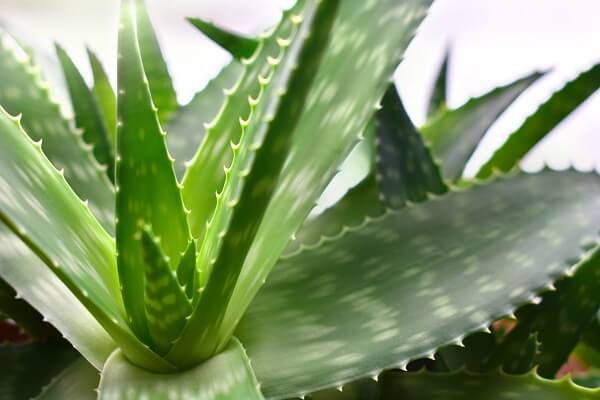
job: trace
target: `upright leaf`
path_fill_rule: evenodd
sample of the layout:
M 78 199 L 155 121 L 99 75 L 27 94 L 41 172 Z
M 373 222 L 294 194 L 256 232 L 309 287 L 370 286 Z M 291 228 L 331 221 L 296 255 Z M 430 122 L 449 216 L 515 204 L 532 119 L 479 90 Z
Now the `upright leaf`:
M 502 171 L 508 171 L 513 167 L 540 141 L 549 133 L 565 118 L 595 92 L 600 86 L 600 64 L 597 64 L 588 70 L 582 73 L 576 78 L 569 82 L 560 90 L 555 93 L 530 116 L 525 121 L 492 156 L 481 168 L 477 175 L 478 179 L 490 176 L 494 169 Z
M 88 47 L 87 52 L 92 71 L 94 83 L 93 84 L 92 91 L 95 97 L 96 101 L 104 119 L 105 125 L 109 133 L 109 138 L 114 149 L 116 142 L 116 98 L 108 77 L 98 57 Z
M 204 34 L 231 54 L 235 58 L 238 60 L 246 59 L 250 58 L 259 46 L 259 41 L 249 37 L 245 37 L 219 27 L 214 24 L 215 23 L 205 21 L 199 18 L 188 18 L 189 22 Z
M 215 78 L 208 82 L 207 86 L 195 95 L 189 103 L 181 107 L 174 113 L 167 126 L 167 142 L 169 151 L 175 159 L 175 168 L 178 178 L 183 178 L 187 163 L 193 158 L 206 134 L 208 124 L 214 119 L 222 108 L 225 98 L 225 91 L 234 86 L 239 79 L 242 72 L 242 67 L 240 63 L 233 61 L 223 68 Z
M 393 83 L 388 89 L 382 100 L 382 108 L 376 114 L 376 141 L 377 145 L 376 174 L 381 195 L 384 205 L 391 208 L 402 208 L 408 201 L 413 202 L 423 201 L 431 194 L 441 194 L 447 190 L 441 176 L 440 170 L 433 160 L 419 133 L 413 124 L 405 109 Z
M 144 4 L 146 0 L 134 0 L 137 5 L 136 20 L 139 45 L 139 51 L 143 64 L 143 68 L 147 78 L 153 102 L 157 109 L 158 117 L 161 124 L 166 124 L 169 120 L 172 113 L 176 111 L 178 107 L 178 103 L 166 62 L 165 61 L 157 38 L 152 24 Z
M 434 155 L 439 159 L 443 169 L 443 175 L 446 179 L 453 180 L 459 179 L 466 164 L 482 137 L 497 119 L 519 95 L 542 75 L 539 73 L 535 73 L 508 85 L 497 88 L 480 97 L 469 100 L 466 104 L 457 109 L 444 112 L 439 114 L 425 125 L 421 130 L 422 135 L 429 144 Z
M 600 223 L 600 179 L 592 174 L 546 172 L 508 178 L 386 214 L 363 224 L 317 246 L 282 259 L 240 323 L 236 335 L 246 347 L 266 396 L 280 398 L 296 396 L 325 386 L 334 387 L 345 382 L 379 373 L 383 369 L 405 366 L 409 360 L 432 354 L 439 346 L 461 341 L 465 333 L 486 327 L 494 320 L 529 300 L 547 284 L 568 271 L 570 264 L 562 262 L 579 253 L 578 246 L 595 234 Z M 586 225 L 573 224 L 572 220 L 579 212 L 587 216 Z
M 83 139 L 89 144 L 93 146 L 93 153 L 99 163 L 107 167 L 107 173 L 110 180 L 114 182 L 114 156 L 113 147 L 110 142 L 108 131 L 100 110 L 95 98 L 77 68 L 63 48 L 56 44 L 56 51 L 63 70 L 75 116 L 75 122 L 78 128 L 82 129 L 83 133 Z
M 13 50 L 4 46 L 6 39 L 0 34 L 0 105 L 9 113 L 13 115 L 21 114 L 23 126 L 32 140 L 44 142 L 44 151 L 57 169 L 64 169 L 65 178 L 81 199 L 88 200 L 91 210 L 108 232 L 112 235 L 114 228 L 114 190 L 103 168 L 96 161 L 92 152 L 75 130 L 71 122 L 62 117 L 58 104 L 54 102 L 47 83 L 41 81 L 39 70 L 27 61 L 19 61 Z
M 98 400 L 171 399 L 233 400 L 263 400 L 249 361 L 243 349 L 237 340 L 233 340 L 223 352 L 201 364 L 191 369 L 174 374 L 166 375 L 155 374 L 132 365 L 118 350 L 111 356 L 106 365 L 103 372 L 98 393 Z
M 448 71 L 448 67 L 450 55 L 450 51 L 447 49 L 442 63 L 438 71 L 438 74 L 433 87 L 429 100 L 427 111 L 427 117 L 430 118 L 436 114 L 443 112 L 447 109 L 447 103 Z
M 134 0 L 125 0 L 122 5 L 121 28 L 119 35 L 118 86 L 118 112 L 116 180 L 117 184 L 116 207 L 117 214 L 116 235 L 118 254 L 117 260 L 124 304 L 132 327 L 138 336 L 150 343 L 144 303 L 144 270 L 139 266 L 144 264 L 141 246 L 134 237 L 143 223 L 150 224 L 156 235 L 162 238 L 162 248 L 169 260 L 170 269 L 176 268 L 189 240 L 189 231 L 186 215 L 171 159 L 166 148 L 165 135 L 160 126 L 142 65 L 135 22 L 142 17 L 136 16 L 138 12 L 145 13 Z

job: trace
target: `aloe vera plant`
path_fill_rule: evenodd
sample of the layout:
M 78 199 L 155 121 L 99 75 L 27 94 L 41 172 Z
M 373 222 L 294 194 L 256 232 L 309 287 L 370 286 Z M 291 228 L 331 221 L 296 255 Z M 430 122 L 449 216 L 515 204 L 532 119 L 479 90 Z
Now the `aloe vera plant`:
M 470 180 L 462 171 L 483 135 L 505 109 L 543 74 L 536 73 L 471 100 L 457 109 L 447 109 L 445 98 L 447 58 L 434 89 L 426 125 L 414 127 L 390 78 L 432 1 L 428 0 L 345 2 L 337 0 L 298 0 L 273 29 L 257 38 L 241 37 L 197 18 L 189 21 L 231 53 L 234 60 L 189 103 L 180 107 L 149 17 L 141 0 L 122 0 L 118 42 L 117 88 L 114 92 L 99 59 L 89 50 L 94 82 L 90 88 L 63 48 L 56 48 L 76 118 L 65 120 L 33 61 L 3 32 L 0 60 L 0 310 L 8 325 L 23 327 L 32 342 L 1 344 L 0 355 L 6 368 L 0 378 L 0 396 L 7 399 L 278 399 L 310 396 L 315 399 L 596 398 L 600 393 L 554 377 L 579 342 L 593 349 L 597 334 L 600 204 L 600 181 L 595 173 L 544 170 L 533 174 L 518 171 L 518 163 L 539 141 L 600 86 L 600 64 L 593 67 L 564 86 L 523 123 Z M 368 176 L 320 215 L 308 215 L 357 142 L 370 160 Z M 491 325 L 503 317 L 518 318 L 516 327 L 506 334 Z

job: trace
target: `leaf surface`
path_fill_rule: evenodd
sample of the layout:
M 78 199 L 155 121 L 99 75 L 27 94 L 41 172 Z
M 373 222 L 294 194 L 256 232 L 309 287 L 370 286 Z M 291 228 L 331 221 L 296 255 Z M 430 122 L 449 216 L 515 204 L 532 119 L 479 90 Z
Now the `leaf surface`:
M 447 102 L 448 72 L 448 67 L 450 56 L 450 52 L 448 49 L 445 54 L 432 90 L 429 100 L 427 111 L 427 117 L 430 118 L 438 113 L 443 112 L 447 109 Z
M 62 400 L 66 399 L 87 400 L 97 400 L 97 395 L 96 390 L 98 386 L 99 377 L 100 377 L 98 370 L 88 363 L 83 359 L 79 358 L 57 375 L 53 379 L 34 400 Z
M 88 48 L 87 52 L 93 75 L 93 83 L 92 92 L 100 109 L 107 129 L 109 134 L 109 138 L 113 148 L 116 146 L 116 97 L 107 75 L 102 64 L 94 52 Z
M 236 59 L 240 60 L 246 58 L 250 58 L 259 46 L 259 41 L 253 38 L 245 37 L 222 28 L 212 23 L 199 18 L 188 18 L 188 21 L 205 35 L 231 54 Z
M 561 262 L 578 254 L 578 246 L 595 235 L 600 221 L 600 179 L 592 174 L 546 172 L 535 175 L 523 175 L 443 196 L 438 199 L 393 212 L 349 230 L 343 235 L 282 259 L 241 322 L 236 334 L 247 348 L 265 395 L 278 398 L 305 393 L 377 373 L 384 369 L 406 365 L 409 360 L 425 356 L 443 345 L 462 340 L 465 333 L 482 327 L 527 301 L 544 286 L 566 272 L 568 265 Z M 585 225 L 571 223 L 578 213 L 588 215 Z

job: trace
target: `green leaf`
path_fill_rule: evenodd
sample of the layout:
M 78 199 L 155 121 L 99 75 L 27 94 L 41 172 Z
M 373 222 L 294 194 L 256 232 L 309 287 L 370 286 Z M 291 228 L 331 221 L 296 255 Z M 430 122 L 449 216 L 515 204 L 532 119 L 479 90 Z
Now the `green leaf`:
M 7 282 L 0 278 L 0 314 L 8 317 L 17 323 L 19 327 L 36 340 L 44 340 L 58 335 L 54 328 L 43 320 L 43 316 L 23 299 L 19 298 L 16 292 Z M 0 254 L 0 258 L 7 258 L 4 254 Z M 0 232 L 5 228 L 0 227 Z M 3 253 L 7 250 L 3 248 Z
M 96 388 L 98 387 L 99 375 L 99 371 L 83 359 L 78 359 L 68 366 L 49 383 L 34 400 L 62 400 L 66 399 L 87 400 L 95 400 L 97 397 Z
M 0 222 L 0 241 L 2 245 L 0 255 L 0 274 L 12 287 L 16 288 L 20 297 L 27 300 L 51 324 L 87 359 L 98 368 L 101 368 L 105 360 L 115 348 L 115 343 L 93 316 L 47 266 L 18 238 Z
M 204 89 L 195 95 L 187 105 L 183 106 L 174 113 L 167 126 L 167 142 L 170 153 L 175 159 L 175 169 L 178 177 L 182 178 L 186 170 L 186 165 L 193 157 L 206 134 L 206 125 L 214 119 L 222 108 L 225 97 L 225 90 L 235 85 L 243 71 L 240 63 L 233 61 L 222 69 L 216 77 L 210 81 Z
M 123 317 L 124 313 L 120 300 L 119 283 L 115 260 L 115 242 L 103 229 L 90 211 L 71 189 L 60 172 L 56 170 L 42 152 L 40 144 L 32 141 L 22 129 L 17 118 L 11 117 L 0 107 L 0 220 L 33 251 L 90 312 L 103 327 L 134 361 L 142 365 L 154 365 L 158 368 L 170 369 L 169 365 L 141 344 L 129 329 Z M 16 265 L 23 269 L 19 260 L 15 264 L 3 266 L 2 276 L 19 293 L 28 291 L 31 284 L 49 291 L 60 290 L 56 287 L 45 287 L 44 282 L 36 283 L 38 273 L 27 277 L 23 271 L 9 271 Z M 94 352 L 93 344 L 84 343 L 96 358 L 100 355 Z M 102 351 L 105 350 L 106 341 L 101 341 Z
M 55 47 L 66 81 L 75 115 L 75 122 L 78 128 L 82 129 L 84 141 L 92 146 L 94 155 L 99 163 L 107 167 L 107 173 L 110 180 L 114 181 L 114 155 L 113 148 L 110 142 L 108 131 L 95 98 L 77 68 L 63 48 L 56 44 Z
M 45 343 L 29 343 L 14 345 L 0 345 L 0 363 L 2 367 L 2 374 L 0 374 L 0 398 L 4 400 L 16 400 L 29 399 L 39 394 L 44 386 L 74 360 L 77 358 L 77 354 L 67 342 L 61 341 Z
M 254 53 L 259 45 L 259 41 L 249 37 L 245 37 L 217 26 L 211 22 L 205 21 L 199 18 L 188 18 L 188 21 L 205 35 L 231 54 L 236 60 L 249 59 Z
M 108 77 L 98 57 L 88 47 L 87 52 L 92 71 L 94 83 L 92 89 L 94 95 L 97 103 L 103 116 L 105 124 L 108 130 L 110 141 L 114 148 L 116 145 L 116 98 Z
M 540 141 L 549 133 L 565 118 L 594 93 L 600 86 L 600 63 L 581 74 L 552 95 L 547 101 L 540 106 L 536 112 L 527 118 L 524 122 L 492 156 L 481 168 L 477 174 L 480 179 L 490 176 L 494 170 L 507 171 L 513 167 Z
M 240 119 L 247 119 L 251 111 L 251 106 L 258 98 L 261 88 L 260 82 L 265 80 L 272 68 L 268 60 L 277 58 L 280 50 L 280 44 L 276 39 L 287 37 L 292 29 L 290 16 L 301 13 L 304 1 L 299 1 L 292 9 L 284 13 L 282 20 L 269 37 L 261 39 L 261 43 L 252 60 L 244 62 L 244 70 L 236 85 L 231 89 L 227 91 L 225 101 L 218 115 L 206 128 L 206 134 L 199 149 L 189 164 L 183 180 L 183 191 L 184 203 L 189 207 L 191 212 L 188 218 L 193 238 L 203 238 L 207 223 L 214 210 L 216 203 L 215 193 L 223 188 L 225 177 L 224 166 L 231 165 L 232 154 L 231 143 L 239 143 L 242 128 L 240 124 Z
M 292 396 L 378 373 L 383 369 L 405 365 L 408 361 L 431 353 L 441 346 L 462 340 L 464 334 L 482 327 L 527 301 L 539 290 L 567 270 L 567 265 L 560 262 L 576 256 L 578 245 L 594 236 L 600 223 L 600 182 L 596 175 L 571 172 L 546 172 L 534 175 L 525 174 L 511 179 L 503 179 L 459 193 L 451 193 L 434 200 L 393 212 L 348 230 L 338 238 L 324 241 L 321 245 L 281 259 L 271 278 L 257 297 L 241 322 L 236 334 L 247 348 L 265 395 L 272 397 Z M 572 220 L 580 213 L 588 216 L 586 225 L 573 224 Z
M 484 399 L 489 400 L 513 399 L 518 400 L 588 400 L 597 399 L 600 394 L 600 389 L 587 389 L 575 384 L 567 377 L 560 380 L 547 380 L 537 376 L 534 371 L 521 375 L 509 375 L 498 372 L 486 374 L 473 374 L 462 371 L 448 374 L 420 372 L 414 373 L 403 373 L 394 371 L 381 376 L 381 399 L 432 400 Z
M 508 85 L 497 88 L 480 97 L 472 99 L 459 108 L 441 113 L 427 123 L 420 131 L 434 155 L 439 159 L 443 169 L 443 174 L 446 179 L 453 180 L 459 179 L 467 162 L 483 136 L 498 118 L 513 102 L 521 93 L 543 75 L 539 73 L 534 73 Z
M 47 84 L 41 81 L 39 70 L 26 60 L 21 62 L 12 49 L 5 47 L 6 38 L 0 34 L 0 90 L 0 105 L 9 113 L 14 115 L 23 114 L 22 124 L 32 139 L 36 141 L 43 140 L 45 152 L 56 168 L 64 170 L 65 178 L 81 199 L 88 200 L 92 211 L 107 231 L 112 235 L 114 227 L 114 190 L 103 168 L 97 163 L 91 150 L 76 132 L 71 122 L 64 119 L 60 112 L 58 104 L 53 101 Z
M 248 359 L 243 349 L 237 340 L 233 340 L 225 351 L 191 369 L 175 374 L 163 375 L 155 374 L 141 369 L 131 364 L 125 359 L 120 351 L 116 351 L 109 359 L 103 371 L 99 389 L 98 400 L 135 400 L 145 398 L 156 400 L 184 399 L 221 400 L 259 400 L 263 399 Z
M 170 117 L 179 107 L 176 96 L 168 69 L 152 24 L 144 4 L 145 0 L 132 0 L 136 2 L 136 11 L 137 39 L 139 43 L 139 51 L 141 59 L 143 63 L 143 69 L 148 82 L 153 102 L 157 109 L 158 116 L 160 123 L 164 125 L 169 121 Z
M 186 318 L 191 312 L 191 305 L 178 281 L 176 274 L 171 268 L 167 259 L 160 246 L 161 240 L 154 236 L 150 227 L 146 226 L 141 230 L 140 245 L 143 250 L 144 265 L 145 305 L 150 334 L 153 341 L 155 350 L 160 354 L 165 354 L 171 347 L 172 343 L 179 335 L 186 322 Z
M 193 299 L 193 292 L 194 282 L 193 282 L 196 265 L 196 244 L 194 240 L 191 240 L 185 252 L 180 261 L 180 263 L 177 269 L 177 275 L 178 281 L 181 286 L 185 288 L 186 295 L 189 299 Z
M 136 13 L 146 13 L 132 0 L 123 1 L 119 39 L 118 78 L 118 112 L 116 181 L 117 185 L 116 205 L 117 211 L 116 237 L 118 253 L 117 261 L 124 305 L 133 331 L 146 343 L 151 343 L 147 326 L 144 300 L 144 275 L 142 250 L 135 236 L 143 223 L 149 224 L 162 241 L 162 248 L 169 260 L 170 268 L 174 270 L 187 246 L 190 237 L 186 214 L 171 159 L 168 153 L 164 134 L 159 123 L 142 64 L 138 44 L 136 20 L 144 19 Z
M 376 161 L 377 171 L 376 175 L 383 203 L 386 207 L 395 208 L 401 208 L 408 202 L 417 202 L 425 200 L 431 194 L 442 194 L 448 190 L 442 179 L 440 169 L 434 162 L 418 131 L 412 123 L 393 84 L 388 89 L 382 100 L 382 108 L 376 114 L 376 137 L 377 157 Z
M 202 291 L 186 328 L 168 357 L 175 362 L 192 364 L 210 357 L 226 346 L 236 324 L 223 324 L 224 312 L 236 285 L 243 286 L 245 282 L 237 283 L 245 258 L 256 236 L 262 217 L 271 199 L 292 142 L 292 134 L 298 122 L 313 80 L 319 68 L 338 9 L 338 1 L 328 0 L 307 6 L 290 39 L 289 47 L 284 47 L 278 60 L 272 61 L 273 69 L 268 78 L 270 82 L 263 89 L 244 129 L 239 143 L 235 146 L 233 161 L 227 172 L 224 188 L 218 196 L 215 212 L 207 228 L 207 233 L 198 255 L 196 268 L 199 274 L 205 274 L 207 281 Z M 203 333 L 198 340 L 198 331 Z
M 600 289 L 600 284 L 597 278 L 597 272 L 600 267 L 600 251 L 594 247 L 593 253 L 584 256 L 576 268 L 574 277 L 562 280 L 556 283 L 556 291 L 551 291 L 543 294 L 541 303 L 521 311 L 517 325 L 508 335 L 487 364 L 487 368 L 493 368 L 497 365 L 505 365 L 518 357 L 508 357 L 507 354 L 513 354 L 518 351 L 532 334 L 536 334 L 538 339 L 541 344 L 540 353 L 536 358 L 536 362 L 540 375 L 550 378 L 554 376 L 565 362 L 581 338 L 587 327 L 591 325 L 600 306 L 600 299 L 597 294 Z M 579 221 L 587 220 L 588 216 L 580 214 Z
M 438 74 L 430 96 L 427 111 L 427 117 L 430 118 L 439 113 L 444 112 L 447 108 L 447 103 L 448 71 L 448 67 L 450 55 L 450 51 L 447 49 L 442 63 L 438 71 Z
M 399 3 L 393 0 L 383 0 L 364 3 L 358 8 L 355 3 L 342 1 L 328 47 L 294 133 L 292 149 L 281 172 L 277 188 L 266 211 L 255 241 L 246 258 L 240 279 L 244 284 L 236 287 L 225 318 L 224 326 L 235 326 L 252 300 L 292 236 L 299 229 L 317 200 L 366 127 L 373 114 L 373 109 L 386 90 L 396 67 L 416 28 L 424 17 L 430 1 L 420 0 Z M 356 80 L 357 72 L 361 78 Z

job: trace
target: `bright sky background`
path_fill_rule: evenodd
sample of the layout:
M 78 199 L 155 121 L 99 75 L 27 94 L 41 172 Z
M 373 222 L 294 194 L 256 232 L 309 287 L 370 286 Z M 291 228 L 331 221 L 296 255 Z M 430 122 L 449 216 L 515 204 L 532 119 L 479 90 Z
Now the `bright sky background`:
M 600 0 L 437 0 L 406 55 L 405 61 L 398 70 L 397 81 L 408 110 L 416 123 L 423 123 L 428 93 L 445 48 L 449 46 L 452 50 L 449 88 L 450 106 L 458 106 L 472 96 L 477 96 L 498 85 L 506 84 L 535 70 L 553 69 L 549 75 L 524 94 L 489 132 L 466 172 L 471 173 L 506 137 L 539 104 L 568 80 L 600 60 Z M 198 16 L 206 18 L 243 33 L 256 33 L 276 20 L 279 9 L 290 2 L 281 0 L 147 0 L 159 34 L 181 101 L 186 101 L 211 78 L 228 59 L 228 55 L 197 32 L 184 21 L 184 16 Z M 83 43 L 88 44 L 97 51 L 110 68 L 114 68 L 117 9 L 115 0 L 0 0 L 0 23 L 52 54 L 51 40 L 57 40 L 70 51 L 78 63 L 87 71 Z M 570 118 L 558 127 L 525 162 L 526 169 L 538 169 L 545 161 L 555 168 L 563 168 L 573 164 L 580 169 L 600 168 L 600 95 L 596 94 Z

